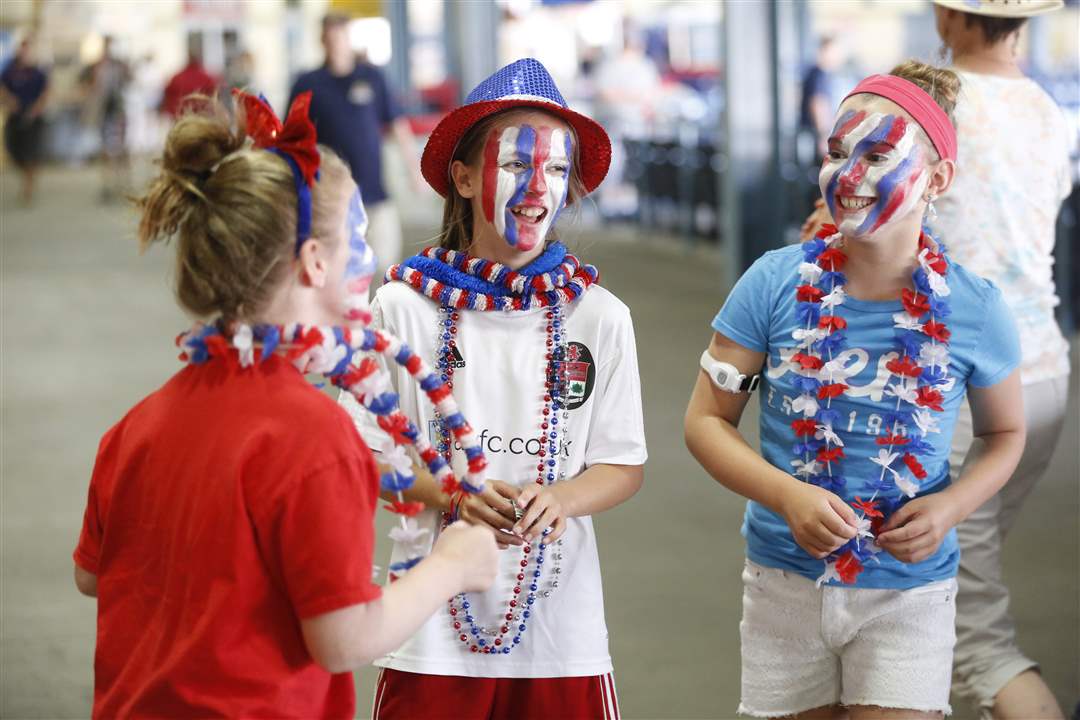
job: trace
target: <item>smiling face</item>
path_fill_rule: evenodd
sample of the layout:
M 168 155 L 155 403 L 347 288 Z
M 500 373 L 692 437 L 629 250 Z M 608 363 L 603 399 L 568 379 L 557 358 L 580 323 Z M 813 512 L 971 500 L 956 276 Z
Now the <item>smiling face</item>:
M 484 144 L 481 160 L 481 204 L 484 218 L 509 246 L 523 252 L 531 251 L 542 243 L 566 201 L 570 178 L 573 153 L 573 140 L 568 125 L 542 112 L 527 112 L 513 115 L 490 130 Z
M 840 232 L 849 237 L 867 237 L 921 209 L 930 174 L 928 152 L 920 137 L 922 130 L 910 116 L 890 101 L 876 96 L 861 94 L 848 99 L 841 107 L 839 116 L 828 141 L 829 152 L 824 159 L 819 176 L 822 195 Z

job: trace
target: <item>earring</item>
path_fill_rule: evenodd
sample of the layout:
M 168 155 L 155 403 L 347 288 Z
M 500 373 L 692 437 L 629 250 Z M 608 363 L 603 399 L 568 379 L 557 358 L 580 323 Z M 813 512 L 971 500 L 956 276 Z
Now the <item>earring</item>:
M 934 204 L 933 204 L 937 197 L 935 193 L 930 193 L 924 198 L 927 202 L 926 213 L 929 219 L 934 220 L 937 218 L 937 212 Z

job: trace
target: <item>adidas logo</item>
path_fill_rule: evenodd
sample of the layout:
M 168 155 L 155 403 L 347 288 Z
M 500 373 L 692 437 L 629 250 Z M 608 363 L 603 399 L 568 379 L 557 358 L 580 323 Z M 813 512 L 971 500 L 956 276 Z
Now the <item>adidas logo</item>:
M 459 350 L 455 344 L 450 349 L 448 360 L 448 366 L 457 369 L 464 368 L 466 364 Z

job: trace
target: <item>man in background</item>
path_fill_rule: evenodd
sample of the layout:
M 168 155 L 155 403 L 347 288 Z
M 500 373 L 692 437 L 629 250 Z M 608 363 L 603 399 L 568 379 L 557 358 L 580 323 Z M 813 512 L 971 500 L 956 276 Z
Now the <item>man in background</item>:
M 327 58 L 321 68 L 302 74 L 291 89 L 290 102 L 301 92 L 312 90 L 313 96 L 309 115 L 317 129 L 320 142 L 330 147 L 346 161 L 361 192 L 369 220 L 367 240 L 377 254 L 381 268 L 396 262 L 401 258 L 402 236 L 398 214 L 383 185 L 382 168 L 382 136 L 385 131 L 392 132 L 414 188 L 424 187 L 419 178 L 419 164 L 411 131 L 389 90 L 382 72 L 374 65 L 358 60 L 349 41 L 347 16 L 334 13 L 326 16 L 322 23 L 322 42 Z
M 31 205 L 36 171 L 40 160 L 44 129 L 43 113 L 47 96 L 48 78 L 44 70 L 33 62 L 31 41 L 28 37 L 22 41 L 14 58 L 7 65 L 0 76 L 0 103 L 7 115 L 4 127 L 4 142 L 9 155 L 22 176 L 20 199 L 23 205 Z
M 189 95 L 196 94 L 211 98 L 215 95 L 219 83 L 217 79 L 207 71 L 203 65 L 201 40 L 198 35 L 192 34 L 188 36 L 188 61 L 185 67 L 171 78 L 165 88 L 162 103 L 162 111 L 175 120 L 184 110 L 198 109 L 198 105 L 185 100 Z

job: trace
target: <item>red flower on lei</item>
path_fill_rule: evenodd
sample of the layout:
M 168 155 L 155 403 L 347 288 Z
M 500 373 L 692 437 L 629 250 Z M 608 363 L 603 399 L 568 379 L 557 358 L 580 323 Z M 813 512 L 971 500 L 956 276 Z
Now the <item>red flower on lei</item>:
M 943 412 L 942 402 L 944 398 L 941 392 L 929 386 L 920 386 L 917 390 L 917 395 L 916 402 L 919 406 L 928 407 L 939 412 Z
M 798 302 L 819 302 L 824 295 L 824 291 L 812 285 L 801 285 L 797 287 L 797 298 Z
M 909 453 L 905 453 L 902 459 L 905 464 L 917 479 L 921 480 L 926 478 L 928 474 L 915 456 Z
M 824 364 L 821 358 L 804 353 L 798 352 L 791 357 L 791 362 L 798 364 L 804 369 L 820 369 Z
M 879 518 L 883 517 L 883 513 L 877 509 L 877 501 L 863 501 L 860 497 L 856 496 L 855 501 L 851 503 L 852 507 L 862 511 L 865 516 L 870 517 L 875 517 Z
M 830 247 L 822 252 L 818 258 L 818 265 L 827 270 L 835 271 L 839 271 L 843 268 L 847 258 L 843 251 L 835 247 Z
M 396 514 L 412 517 L 422 511 L 425 507 L 424 503 L 420 502 L 404 502 L 395 500 L 389 504 L 384 506 L 385 509 Z
M 818 390 L 818 398 L 821 399 L 835 398 L 841 396 L 849 386 L 843 383 L 823 384 Z
M 894 374 L 910 377 L 917 377 L 922 373 L 922 368 L 909 356 L 905 356 L 891 360 L 886 363 L 887 369 Z
M 826 316 L 821 316 L 819 323 L 819 327 L 830 331 L 846 329 L 847 325 L 846 320 L 842 317 L 834 315 L 830 315 Z
M 906 311 L 913 316 L 920 317 L 924 314 L 929 311 L 930 307 L 928 297 L 905 287 L 901 293 L 901 299 Z
M 945 324 L 932 320 L 923 325 L 923 332 L 929 336 L 940 342 L 946 342 L 950 339 L 951 333 Z
M 791 422 L 791 425 L 795 432 L 797 437 L 802 436 L 812 435 L 816 432 L 817 426 L 815 419 L 798 419 Z
M 836 570 L 839 575 L 842 582 L 846 584 L 855 584 L 857 576 L 863 571 L 863 566 L 856 555 L 853 552 L 849 551 L 838 559 L 835 565 Z

